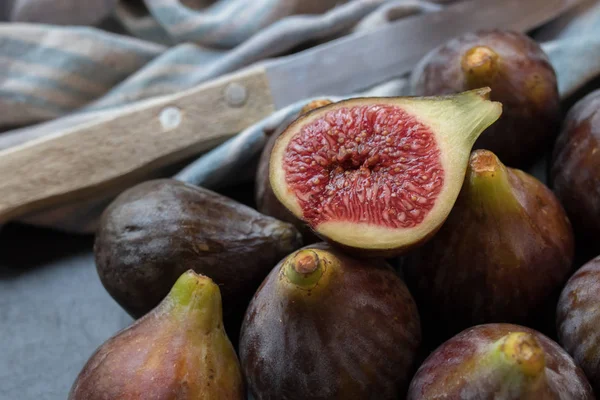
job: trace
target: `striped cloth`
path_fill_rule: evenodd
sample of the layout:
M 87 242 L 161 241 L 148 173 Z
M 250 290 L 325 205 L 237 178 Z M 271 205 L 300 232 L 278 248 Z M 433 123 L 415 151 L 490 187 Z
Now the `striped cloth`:
M 0 25 L 0 133 L 0 150 L 96 118 L 122 112 L 130 106 L 154 97 L 174 93 L 267 58 L 300 50 L 360 30 L 368 30 L 410 15 L 438 11 L 452 1 L 396 0 L 56 0 L 0 0 Z M 567 98 L 600 74 L 600 2 L 593 0 L 537 31 L 534 37 L 542 42 L 558 74 L 561 94 Z M 178 174 L 176 178 L 213 188 L 235 184 L 240 176 L 238 172 L 252 163 L 265 141 L 264 130 L 275 125 L 302 106 L 303 101 L 275 114 L 203 156 Z M 110 199 L 96 199 L 90 202 L 70 206 L 31 216 L 23 221 L 73 231 L 89 232 L 94 229 L 96 217 Z M 405 77 L 398 78 L 367 93 L 382 95 L 407 95 Z M 157 171 L 157 176 L 164 176 L 165 171 Z

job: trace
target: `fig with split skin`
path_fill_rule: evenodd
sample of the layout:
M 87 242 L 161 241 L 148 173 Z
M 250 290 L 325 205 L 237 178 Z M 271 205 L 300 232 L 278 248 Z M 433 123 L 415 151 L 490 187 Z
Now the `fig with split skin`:
M 190 270 L 178 279 L 168 295 L 155 309 L 102 344 L 86 363 L 73 385 L 68 400 L 117 400 L 140 399 L 173 400 L 242 400 L 246 398 L 239 362 L 233 348 L 223 328 L 220 292 L 218 286 L 205 276 L 198 275 Z
M 446 223 L 432 240 L 406 256 L 403 265 L 406 282 L 416 300 L 424 320 L 425 330 L 430 324 L 437 334 L 443 334 L 445 339 L 473 325 L 491 322 L 509 322 L 553 328 L 553 315 L 557 298 L 572 270 L 574 239 L 569 221 L 559 202 L 549 189 L 533 177 L 519 170 L 505 167 L 493 153 L 485 150 L 477 150 L 472 153 L 462 190 Z
M 456 93 L 488 85 L 492 90 L 491 99 L 503 103 L 503 114 L 497 123 L 486 130 L 475 143 L 474 149 L 486 149 L 494 152 L 506 164 L 513 167 L 525 167 L 533 164 L 537 158 L 549 148 L 560 127 L 560 100 L 558 91 L 556 74 L 547 56 L 536 42 L 523 34 L 508 31 L 494 30 L 467 34 L 453 39 L 430 52 L 416 67 L 411 78 L 412 92 L 416 95 L 438 95 Z
M 488 100 L 489 89 L 484 88 L 446 97 L 408 98 L 362 98 L 346 100 L 319 108 L 300 117 L 286 129 L 277 140 L 271 153 L 270 164 L 270 184 L 279 201 L 297 217 L 302 219 L 321 237 L 352 252 L 367 256 L 395 256 L 429 239 L 441 225 L 450 211 L 462 184 L 471 147 L 481 132 L 501 115 L 502 105 Z
M 577 237 L 587 244 L 592 254 L 586 260 L 596 255 L 600 252 L 598 237 L 600 237 L 600 109 L 600 90 L 596 90 L 576 103 L 568 113 L 564 122 L 563 128 L 555 145 L 551 166 L 550 180 L 552 188 L 564 206 L 573 224 Z
M 169 291 L 171 286 L 184 271 L 191 269 L 213 279 L 221 288 L 226 319 L 232 314 L 240 314 L 240 321 L 247 304 L 257 288 L 276 263 L 291 252 L 302 246 L 299 232 L 291 225 L 263 215 L 252 209 L 209 190 L 169 179 L 163 179 L 142 183 L 122 193 L 104 212 L 96 238 L 95 247 L 95 256 L 98 273 L 104 286 L 113 298 L 134 317 L 140 317 L 158 304 Z M 235 333 L 227 326 L 230 336 Z
M 242 328 L 240 343 L 240 361 L 250 390 L 256 400 L 311 400 L 328 399 L 363 400 L 367 399 L 388 400 L 397 399 L 404 395 L 421 337 L 419 318 L 413 299 L 402 281 L 385 261 L 376 259 L 354 259 L 324 243 L 319 243 L 293 253 L 276 266 L 263 283 L 248 307 Z
M 559 341 L 585 372 L 596 392 L 600 394 L 600 309 L 598 305 L 600 301 L 600 257 L 597 257 L 584 265 L 572 276 L 563 290 L 557 306 L 557 326 Z
M 411 382 L 407 400 L 583 400 L 591 400 L 595 399 L 592 389 L 584 374 L 571 358 L 558 344 L 535 330 L 521 326 L 508 324 L 489 324 L 476 326 L 464 331 L 443 344 L 431 354 L 419 369 Z
M 261 154 L 257 171 L 255 183 L 255 202 L 257 206 L 257 210 L 262 213 L 292 224 L 302 233 L 304 244 L 308 244 L 322 241 L 316 237 L 308 225 L 299 218 L 295 216 L 278 200 L 273 191 L 269 179 L 269 175 L 270 155 L 277 139 L 285 130 L 293 120 L 304 114 L 316 109 L 332 103 L 329 99 L 319 99 L 311 102 L 304 106 L 298 115 L 293 116 L 292 118 L 283 122 L 269 137 Z

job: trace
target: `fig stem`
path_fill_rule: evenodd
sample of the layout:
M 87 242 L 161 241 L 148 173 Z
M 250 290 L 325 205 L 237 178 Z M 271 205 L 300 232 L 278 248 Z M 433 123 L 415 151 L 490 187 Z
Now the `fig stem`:
M 190 324 L 200 329 L 209 331 L 213 329 L 222 327 L 222 305 L 220 291 L 217 285 L 208 277 L 198 274 L 191 270 L 189 270 L 180 276 L 172 288 L 165 301 L 168 306 L 165 313 L 171 313 L 181 318 L 186 324 Z
M 467 85 L 470 88 L 476 88 L 489 85 L 491 81 L 493 81 L 498 71 L 498 65 L 499 55 L 490 48 L 486 46 L 475 46 L 467 51 L 464 55 L 461 61 L 461 66 L 464 73 Z
M 484 364 L 479 364 L 478 368 L 482 368 L 481 372 L 485 378 L 494 387 L 500 398 L 539 399 L 547 398 L 546 394 L 548 388 L 545 370 L 546 365 L 544 349 L 534 335 L 528 332 L 515 331 L 502 336 L 493 344 L 486 358 L 482 360 Z
M 543 373 L 545 366 L 545 358 L 544 351 L 535 337 L 529 333 L 521 332 L 514 332 L 504 337 L 502 344 L 500 345 L 500 349 L 507 360 L 517 366 L 523 374 L 528 377 L 536 377 Z
M 308 249 L 298 251 L 287 259 L 284 268 L 284 275 L 290 283 L 305 289 L 309 289 L 315 286 L 323 275 L 324 269 L 323 261 L 315 251 Z
M 520 204 L 514 194 L 510 183 L 507 169 L 500 161 L 495 154 L 486 150 L 477 150 L 472 153 L 470 160 L 465 184 L 468 188 L 464 192 L 472 204 L 487 204 L 486 209 L 491 210 L 497 209 L 500 212 L 504 213 L 509 209 L 520 209 Z

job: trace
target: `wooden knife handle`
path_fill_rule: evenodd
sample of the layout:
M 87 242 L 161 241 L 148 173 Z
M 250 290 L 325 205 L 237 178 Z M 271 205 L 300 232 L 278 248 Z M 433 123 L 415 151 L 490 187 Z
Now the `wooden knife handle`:
M 4 150 L 0 152 L 0 223 L 37 211 L 74 201 L 94 197 L 114 185 L 134 182 L 150 170 L 177 162 L 213 147 L 273 112 L 274 106 L 264 68 L 260 67 L 236 73 L 171 96 L 156 99 L 109 118 L 81 126 Z

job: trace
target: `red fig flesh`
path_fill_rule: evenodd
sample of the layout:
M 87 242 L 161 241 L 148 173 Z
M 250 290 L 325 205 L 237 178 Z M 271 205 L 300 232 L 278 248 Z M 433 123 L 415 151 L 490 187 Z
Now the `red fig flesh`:
M 583 373 L 575 364 L 569 355 L 557 344 L 537 331 L 522 326 L 506 324 L 490 324 L 473 327 L 450 339 L 432 353 L 420 368 L 411 383 L 407 399 L 412 400 L 545 400 L 591 400 L 595 398 L 591 388 Z
M 312 101 L 308 104 L 291 120 L 286 121 L 271 134 L 261 154 L 256 175 L 255 196 L 255 200 L 258 211 L 264 214 L 292 224 L 302 233 L 304 244 L 316 243 L 321 241 L 312 231 L 307 224 L 290 212 L 277 198 L 274 193 L 269 180 L 269 170 L 271 153 L 277 139 L 285 130 L 291 122 L 300 116 L 318 108 L 331 104 L 332 102 L 325 99 Z
M 325 244 L 316 244 L 293 253 L 276 266 L 263 283 L 248 307 L 242 329 L 240 344 L 240 358 L 249 387 L 256 400 L 298 400 L 361 399 L 394 400 L 404 394 L 420 339 L 420 325 L 416 307 L 404 283 L 384 261 L 353 259 Z
M 289 126 L 276 142 L 270 158 L 270 182 L 277 198 L 296 216 L 307 222 L 316 233 L 330 241 L 365 254 L 388 255 L 398 254 L 431 236 L 445 220 L 455 200 L 463 180 L 471 146 L 482 131 L 495 121 L 501 114 L 501 105 L 486 100 L 490 90 L 483 89 L 441 98 L 375 98 L 353 99 L 325 106 L 301 117 Z

